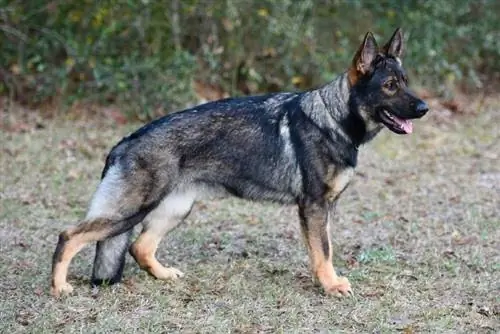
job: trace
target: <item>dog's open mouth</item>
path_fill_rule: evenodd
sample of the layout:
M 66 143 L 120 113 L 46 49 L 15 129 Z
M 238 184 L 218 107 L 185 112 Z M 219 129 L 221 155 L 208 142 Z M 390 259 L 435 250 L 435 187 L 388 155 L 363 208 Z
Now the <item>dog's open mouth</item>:
M 385 109 L 381 109 L 380 115 L 382 122 L 392 131 L 398 134 L 408 134 L 412 133 L 413 129 L 413 123 L 409 120 L 400 118 L 391 113 Z

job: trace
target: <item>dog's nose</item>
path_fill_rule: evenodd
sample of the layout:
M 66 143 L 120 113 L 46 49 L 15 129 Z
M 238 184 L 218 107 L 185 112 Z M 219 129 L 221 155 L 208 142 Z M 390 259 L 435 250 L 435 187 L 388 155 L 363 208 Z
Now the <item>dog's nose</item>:
M 428 105 L 424 102 L 422 101 L 418 103 L 415 109 L 418 114 L 422 116 L 426 114 L 429 109 Z

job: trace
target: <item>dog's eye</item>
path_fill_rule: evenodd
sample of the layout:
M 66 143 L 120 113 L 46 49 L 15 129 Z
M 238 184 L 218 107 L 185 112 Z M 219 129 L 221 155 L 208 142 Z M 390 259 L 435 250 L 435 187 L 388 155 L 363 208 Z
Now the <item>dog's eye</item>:
M 397 88 L 397 84 L 395 80 L 389 80 L 391 81 L 387 81 L 384 85 L 385 89 L 386 87 L 387 89 L 392 91 L 396 89 Z

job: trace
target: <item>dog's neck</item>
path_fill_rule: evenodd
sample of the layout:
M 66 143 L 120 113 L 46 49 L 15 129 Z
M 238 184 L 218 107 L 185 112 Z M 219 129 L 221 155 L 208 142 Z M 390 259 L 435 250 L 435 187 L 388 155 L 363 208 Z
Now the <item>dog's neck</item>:
M 347 72 L 345 72 L 329 83 L 319 88 L 306 93 L 301 102 L 308 107 L 302 110 L 316 110 L 308 115 L 318 126 L 329 130 L 333 140 L 353 145 L 356 149 L 362 144 L 370 140 L 381 130 L 382 126 L 372 121 L 364 110 L 361 110 L 352 104 L 350 97 L 350 85 Z
M 325 106 L 330 113 L 331 117 L 338 121 L 344 118 L 349 112 L 349 105 L 350 86 L 348 77 L 347 72 L 340 75 L 334 80 L 327 84 L 317 89 L 316 91 L 321 98 L 323 99 Z

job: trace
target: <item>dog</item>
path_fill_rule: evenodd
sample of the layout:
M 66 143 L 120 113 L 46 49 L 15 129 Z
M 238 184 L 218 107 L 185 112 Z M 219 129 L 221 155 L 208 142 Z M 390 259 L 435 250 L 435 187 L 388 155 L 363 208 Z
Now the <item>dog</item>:
M 219 100 L 167 115 L 148 124 L 121 140 L 107 156 L 100 183 L 92 199 L 85 220 L 61 233 L 53 256 L 51 290 L 54 296 L 70 293 L 73 289 L 67 281 L 68 267 L 73 257 L 89 242 L 98 242 L 91 281 L 95 285 L 116 283 L 121 280 L 127 249 L 143 270 L 158 279 L 174 279 L 184 276 L 177 268 L 163 266 L 154 255 L 161 238 L 179 224 L 190 212 L 195 201 L 211 196 L 233 196 L 256 201 L 271 201 L 298 206 L 300 225 L 309 256 L 313 279 L 320 284 L 326 293 L 339 296 L 352 294 L 351 285 L 346 277 L 337 276 L 332 263 L 332 246 L 329 232 L 336 202 L 348 185 L 356 167 L 359 147 L 369 141 L 385 127 L 397 134 L 409 134 L 413 131 L 412 120 L 426 115 L 429 106 L 408 88 L 408 79 L 401 62 L 404 40 L 400 27 L 383 47 L 379 48 L 372 33 L 368 32 L 356 53 L 349 68 L 330 83 L 310 91 L 281 93 Z M 132 245 L 130 241 L 134 226 L 140 223 L 144 228 Z

